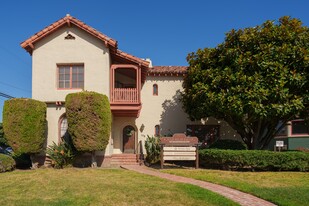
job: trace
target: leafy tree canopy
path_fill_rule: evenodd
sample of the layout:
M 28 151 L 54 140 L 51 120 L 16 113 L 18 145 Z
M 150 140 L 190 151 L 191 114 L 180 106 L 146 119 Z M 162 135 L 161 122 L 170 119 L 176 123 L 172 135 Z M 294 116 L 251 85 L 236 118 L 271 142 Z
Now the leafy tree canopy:
M 229 123 L 240 135 L 250 149 L 263 149 L 287 121 L 307 111 L 309 102 L 309 31 L 307 27 L 303 26 L 300 20 L 287 17 L 281 17 L 278 23 L 268 20 L 260 26 L 236 30 L 232 30 L 226 34 L 225 41 L 214 48 L 199 49 L 197 52 L 189 54 L 187 58 L 189 65 L 188 73 L 184 82 L 183 103 L 186 111 L 192 119 L 199 119 L 212 116 L 218 119 L 222 119 Z
M 7 146 L 7 141 L 4 136 L 3 127 L 1 122 L 0 125 L 0 146 Z

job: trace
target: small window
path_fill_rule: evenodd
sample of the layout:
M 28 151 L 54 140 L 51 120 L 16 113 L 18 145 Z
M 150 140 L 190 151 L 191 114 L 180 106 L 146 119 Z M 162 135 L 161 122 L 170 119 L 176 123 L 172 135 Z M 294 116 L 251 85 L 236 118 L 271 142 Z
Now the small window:
M 61 89 L 83 89 L 84 87 L 84 66 L 82 65 L 65 65 L 61 66 L 58 66 L 58 88 Z
M 160 136 L 160 126 L 159 125 L 155 125 L 155 136 Z
M 309 128 L 308 123 L 304 120 L 293 120 L 292 123 L 292 135 L 308 135 L 309 133 Z
M 159 85 L 155 84 L 153 86 L 153 94 L 154 96 L 158 96 L 158 86 Z

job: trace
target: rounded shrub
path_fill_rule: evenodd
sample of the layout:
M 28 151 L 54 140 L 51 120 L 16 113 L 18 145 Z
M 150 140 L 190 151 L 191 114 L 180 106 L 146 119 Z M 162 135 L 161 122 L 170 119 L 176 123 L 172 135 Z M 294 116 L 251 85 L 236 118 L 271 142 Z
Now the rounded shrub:
M 13 148 L 14 152 L 21 154 L 21 153 L 34 154 L 42 151 L 45 139 L 46 125 L 46 104 L 42 102 L 36 100 L 23 98 L 18 98 L 5 101 L 4 105 L 3 114 L 3 127 L 4 133 L 9 145 Z
M 10 156 L 2 154 L 0 154 L 0 173 L 3 172 L 10 171 L 14 169 L 15 167 L 15 163 L 14 159 Z
M 68 131 L 72 138 L 74 146 L 77 151 L 88 152 L 93 151 L 104 150 L 108 143 L 110 135 L 111 129 L 111 113 L 109 101 L 106 95 L 101 94 L 94 92 L 83 91 L 83 92 L 74 93 L 66 95 L 66 100 L 65 104 L 68 123 Z
M 236 140 L 228 139 L 221 139 L 219 140 L 218 140 L 209 146 L 209 148 L 214 149 L 222 149 L 239 150 L 245 150 L 247 149 L 247 145 L 244 143 Z

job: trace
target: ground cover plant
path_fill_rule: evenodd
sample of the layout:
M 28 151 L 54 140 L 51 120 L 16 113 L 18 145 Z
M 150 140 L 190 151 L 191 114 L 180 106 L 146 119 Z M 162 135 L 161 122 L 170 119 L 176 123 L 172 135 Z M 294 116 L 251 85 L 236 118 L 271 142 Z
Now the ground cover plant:
M 11 156 L 3 154 L 0 154 L 0 173 L 3 172 L 10 171 L 14 169 L 15 167 L 15 162 L 13 158 Z
M 254 195 L 279 205 L 286 206 L 304 206 L 308 205 L 309 199 L 309 173 L 301 172 L 240 172 L 232 171 L 210 170 L 201 169 L 197 170 L 177 169 L 172 169 L 168 170 L 163 170 L 163 172 L 192 178 L 196 179 L 215 183 L 223 185 L 243 191 Z
M 29 205 L 33 206 L 40 205 L 75 205 L 81 206 L 86 205 L 94 205 L 125 206 L 132 205 L 136 206 L 153 205 L 184 205 L 188 206 L 192 205 L 224 205 L 237 205 L 237 204 L 221 196 L 198 187 L 189 185 L 171 182 L 162 179 L 125 170 L 115 169 L 85 169 L 68 168 L 61 170 L 47 169 L 43 169 L 23 171 L 16 171 L 8 173 L 0 173 L 0 205 Z

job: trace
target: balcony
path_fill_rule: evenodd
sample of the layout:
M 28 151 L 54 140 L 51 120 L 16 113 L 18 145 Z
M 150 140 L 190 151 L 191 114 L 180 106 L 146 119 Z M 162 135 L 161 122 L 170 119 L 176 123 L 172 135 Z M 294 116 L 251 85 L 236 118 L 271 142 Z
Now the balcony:
M 114 88 L 114 89 L 111 93 L 111 102 L 114 103 L 124 103 L 128 104 L 135 103 L 139 103 L 140 101 L 139 97 L 139 93 L 137 89 L 135 88 Z
M 111 84 L 110 86 L 111 90 L 110 95 L 110 99 L 111 109 L 114 116 L 123 116 L 138 117 L 141 109 L 140 93 L 141 83 L 141 69 L 134 65 L 112 65 L 111 70 Z

